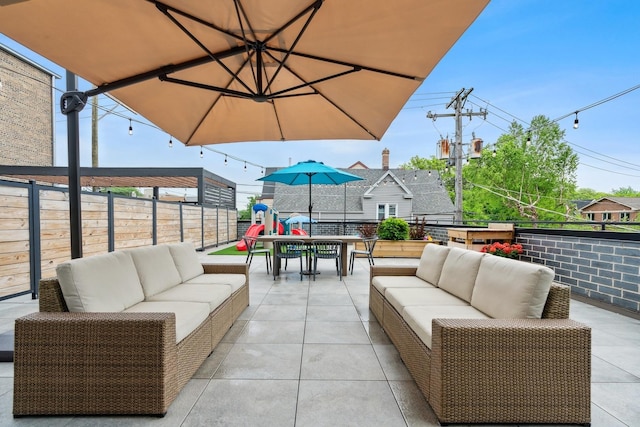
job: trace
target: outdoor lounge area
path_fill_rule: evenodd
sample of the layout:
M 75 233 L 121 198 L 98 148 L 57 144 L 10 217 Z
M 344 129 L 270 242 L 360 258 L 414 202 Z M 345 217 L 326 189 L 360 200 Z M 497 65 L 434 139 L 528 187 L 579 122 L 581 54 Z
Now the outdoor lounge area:
M 283 271 L 277 281 L 267 272 L 264 257 L 255 257 L 250 268 L 250 304 L 173 402 L 164 418 L 143 416 L 129 417 L 12 417 L 13 391 L 13 363 L 0 363 L 0 425 L 123 425 L 328 426 L 356 425 L 365 426 L 438 426 L 437 419 L 402 362 L 398 353 L 369 310 L 369 266 L 366 258 L 357 258 L 353 274 L 338 278 L 332 262 L 319 262 L 320 273 L 314 282 L 309 276 L 301 282 L 296 268 Z M 637 404 L 640 392 L 640 321 L 580 302 L 571 300 L 570 318 L 592 327 L 591 426 L 632 426 L 640 424 L 640 410 Z M 0 327 L 2 331 L 11 330 L 14 319 L 38 310 L 38 304 L 28 295 L 0 302 Z M 210 256 L 200 253 L 201 261 L 209 263 L 242 263 L 245 257 L 229 256 Z M 417 259 L 378 258 L 375 265 L 417 265 Z

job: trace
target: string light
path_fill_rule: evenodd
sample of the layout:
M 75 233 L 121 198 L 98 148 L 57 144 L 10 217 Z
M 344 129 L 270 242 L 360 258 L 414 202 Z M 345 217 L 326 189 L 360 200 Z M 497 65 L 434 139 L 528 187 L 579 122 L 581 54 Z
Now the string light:
M 573 126 L 574 129 L 578 129 L 579 125 L 578 115 L 578 111 L 576 111 L 575 114 L 575 118 Z
M 132 135 L 133 134 L 132 121 L 133 120 L 129 119 L 130 123 L 128 131 L 129 135 Z
M 531 133 L 529 130 L 527 133 L 527 138 L 526 143 L 527 145 L 531 145 Z
M 200 154 L 200 158 L 203 158 L 204 157 L 202 145 L 201 147 Z
M 430 178 L 431 174 L 431 170 L 428 171 L 428 175 Z
M 264 168 L 261 168 L 261 175 L 264 175 Z
M 225 153 L 224 165 L 227 166 L 228 164 L 227 156 Z
M 414 173 L 414 180 L 417 180 L 417 170 L 415 170 Z
M 492 157 L 496 157 L 497 153 L 495 149 L 493 149 L 492 156 Z
M 247 164 L 245 160 L 244 165 L 244 172 L 247 172 Z
M 173 147 L 173 143 L 171 135 L 169 141 L 168 145 L 170 149 L 171 148 Z

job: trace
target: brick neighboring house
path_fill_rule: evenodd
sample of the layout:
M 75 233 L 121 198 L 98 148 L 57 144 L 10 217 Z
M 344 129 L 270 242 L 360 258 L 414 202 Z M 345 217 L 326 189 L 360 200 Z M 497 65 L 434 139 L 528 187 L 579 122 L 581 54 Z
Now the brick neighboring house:
M 350 167 L 342 170 L 361 177 L 363 181 L 355 181 L 341 185 L 312 185 L 313 218 L 330 221 L 360 221 L 379 220 L 392 216 L 409 219 L 426 217 L 428 221 L 452 222 L 453 218 L 454 206 L 436 171 L 419 170 L 389 169 L 389 150 L 385 149 L 382 154 L 382 169 L 370 169 L 361 162 L 357 162 Z M 277 209 L 280 217 L 285 218 L 294 213 L 308 215 L 309 193 L 308 185 L 290 186 L 280 183 L 264 182 L 260 202 Z M 266 168 L 265 175 L 272 173 L 279 168 Z
M 54 166 L 54 82 L 59 76 L 5 46 L 0 43 L 0 164 L 12 166 Z
M 640 210 L 640 198 L 630 197 L 603 197 L 603 198 L 593 201 L 580 209 L 580 213 L 585 219 L 593 221 L 610 221 L 614 222 L 629 221 L 637 221 Z

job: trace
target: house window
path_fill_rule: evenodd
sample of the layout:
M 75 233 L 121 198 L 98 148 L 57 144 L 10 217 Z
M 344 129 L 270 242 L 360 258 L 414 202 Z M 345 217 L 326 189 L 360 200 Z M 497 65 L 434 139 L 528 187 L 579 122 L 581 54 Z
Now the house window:
M 389 217 L 397 217 L 397 204 L 391 204 L 379 203 L 377 206 L 377 220 L 381 220 L 385 219 Z
M 590 221 L 595 221 L 595 214 L 592 212 L 587 212 L 586 215 L 586 219 Z
M 609 212 L 603 212 L 602 217 L 602 221 L 611 221 L 611 213 Z
M 621 212 L 620 215 L 620 221 L 630 221 L 630 213 L 628 212 Z

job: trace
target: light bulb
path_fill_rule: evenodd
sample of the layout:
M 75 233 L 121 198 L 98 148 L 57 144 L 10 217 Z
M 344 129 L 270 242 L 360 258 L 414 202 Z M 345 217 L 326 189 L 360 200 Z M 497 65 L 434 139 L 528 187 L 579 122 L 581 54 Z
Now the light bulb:
M 228 162 L 227 158 L 227 154 L 226 156 L 225 154 L 224 165 L 227 166 Z
M 171 136 L 168 144 L 169 148 L 172 148 L 173 147 L 173 143 L 172 138 Z
M 495 149 L 494 149 L 492 153 L 492 157 L 496 157 L 497 153 Z
M 200 154 L 200 158 L 203 158 L 204 154 L 203 156 L 203 150 L 201 146 Z
M 130 125 L 128 131 L 129 135 L 132 135 L 133 133 L 132 123 L 131 119 L 129 119 L 130 121 Z
M 573 126 L 574 129 L 578 129 L 579 125 L 578 114 L 578 112 L 575 113 L 576 115 Z
M 248 171 L 247 170 L 247 164 L 245 160 L 244 167 L 244 172 Z
M 431 170 L 428 171 L 428 176 L 431 176 Z

